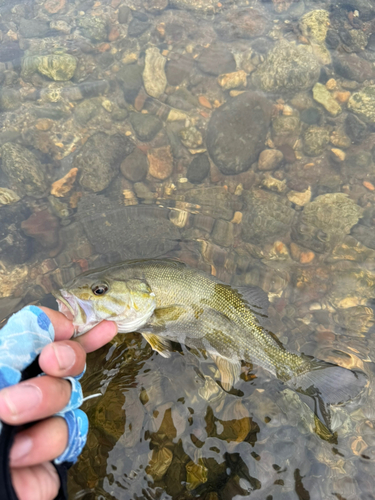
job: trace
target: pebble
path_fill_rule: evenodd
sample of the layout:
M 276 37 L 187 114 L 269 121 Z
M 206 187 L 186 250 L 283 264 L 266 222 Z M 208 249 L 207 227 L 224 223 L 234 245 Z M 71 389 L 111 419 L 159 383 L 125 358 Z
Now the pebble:
M 104 99 L 101 104 L 102 106 L 107 112 L 112 113 L 114 106 L 113 102 L 107 99 Z
M 108 40 L 111 42 L 112 42 L 118 39 L 120 35 L 120 33 L 117 27 L 113 27 L 110 31 L 108 36 Z
M 279 164 L 280 164 L 284 157 L 282 152 L 278 150 L 274 149 L 266 149 L 261 152 L 259 156 L 258 163 L 258 169 L 263 171 L 272 170 L 276 169 Z
M 247 75 L 244 70 L 239 70 L 239 71 L 223 74 L 218 77 L 218 82 L 221 87 L 225 90 L 227 90 L 239 87 L 245 87 L 247 84 Z
M 164 93 L 167 85 L 167 80 L 164 68 L 166 63 L 166 58 L 162 55 L 157 47 L 151 47 L 146 50 L 145 65 L 143 72 L 143 79 L 145 90 L 151 97 L 158 98 Z
M 301 252 L 300 257 L 299 259 L 300 263 L 305 264 L 312 262 L 312 261 L 315 257 L 315 256 L 314 252 L 310 251 L 308 252 Z
M 200 146 L 203 142 L 202 134 L 199 131 L 199 130 L 194 127 L 187 127 L 189 128 L 182 129 L 180 132 L 181 142 L 188 148 L 194 149 Z
M 363 186 L 367 189 L 371 191 L 374 191 L 375 189 L 375 187 L 371 182 L 367 181 L 363 181 Z
M 338 148 L 332 148 L 331 151 L 333 160 L 337 162 L 342 162 L 344 161 L 346 157 L 346 153 L 340 149 Z
M 330 136 L 330 142 L 335 146 L 342 149 L 346 149 L 350 147 L 352 143 L 351 144 L 351 140 L 343 131 L 339 130 L 336 130 L 338 131 L 333 131 Z
M 311 187 L 309 186 L 306 190 L 301 192 L 299 191 L 292 190 L 288 192 L 287 196 L 289 200 L 289 201 L 299 206 L 304 206 L 308 203 L 310 202 L 312 193 L 311 192 Z
M 286 179 L 282 180 L 277 179 L 273 177 L 267 172 L 265 175 L 264 179 L 262 181 L 262 185 L 268 189 L 275 192 L 280 193 L 284 192 L 286 188 Z
M 320 83 L 316 83 L 313 88 L 313 96 L 314 100 L 323 105 L 328 112 L 333 116 L 336 116 L 342 112 L 341 106 L 337 102 L 324 85 Z
M 301 250 L 299 246 L 293 242 L 291 242 L 290 247 L 290 253 L 291 255 L 294 260 L 299 261 L 301 254 Z
M 212 109 L 212 106 L 209 100 L 205 96 L 201 95 L 200 95 L 198 99 L 200 104 L 205 107 L 209 109 Z
M 333 77 L 326 82 L 326 88 L 329 90 L 337 90 L 338 88 L 337 82 Z
M 171 152 L 171 148 L 169 145 L 163 147 L 150 149 L 147 153 L 147 156 L 149 164 L 149 173 L 157 179 L 162 180 L 168 178 L 172 174 L 173 168 L 173 157 Z
M 335 91 L 333 94 L 333 96 L 336 100 L 342 104 L 346 103 L 349 99 L 351 95 L 352 94 L 348 91 Z
M 47 118 L 43 119 L 43 118 L 37 120 L 35 125 L 36 129 L 42 131 L 46 131 L 50 130 L 53 125 L 54 122 L 50 119 Z
M 67 0 L 48 0 L 44 3 L 44 7 L 49 13 L 54 14 L 58 12 L 64 8 L 66 1 Z
M 78 168 L 72 168 L 64 177 L 54 182 L 51 187 L 51 195 L 58 197 L 63 197 L 70 192 L 74 184 L 78 172 Z

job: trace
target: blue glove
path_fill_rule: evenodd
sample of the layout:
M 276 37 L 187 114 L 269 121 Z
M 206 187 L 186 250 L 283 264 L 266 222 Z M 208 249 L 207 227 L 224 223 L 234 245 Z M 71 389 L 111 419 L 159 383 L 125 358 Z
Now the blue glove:
M 27 306 L 17 313 L 10 317 L 7 323 L 0 331 L 0 389 L 16 384 L 21 380 L 21 372 L 32 363 L 46 345 L 54 341 L 54 328 L 48 316 L 39 308 L 35 306 Z M 68 444 L 66 450 L 54 461 L 57 465 L 66 462 L 75 463 L 86 442 L 88 427 L 88 420 L 86 414 L 77 408 L 81 406 L 83 398 L 81 386 L 78 380 L 84 375 L 83 371 L 78 377 L 65 377 L 72 384 L 72 393 L 68 405 L 56 415 L 64 418 L 68 426 Z M 0 421 L 0 433 L 2 425 Z

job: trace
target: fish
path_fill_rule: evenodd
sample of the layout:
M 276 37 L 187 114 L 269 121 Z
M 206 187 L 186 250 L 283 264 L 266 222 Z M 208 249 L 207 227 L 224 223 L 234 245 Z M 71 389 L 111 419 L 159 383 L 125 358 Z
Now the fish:
M 127 261 L 83 273 L 71 281 L 64 289 L 54 292 L 60 312 L 73 321 L 76 336 L 82 335 L 103 320 L 115 321 L 119 333 L 139 332 L 155 351 L 165 357 L 171 356 L 172 342 L 176 342 L 199 351 L 203 349 L 216 365 L 220 373 L 222 389 L 230 391 L 241 375 L 241 361 L 250 362 L 265 369 L 287 386 L 297 392 L 300 397 L 313 411 L 329 430 L 331 420 L 330 405 L 338 405 L 353 400 L 362 392 L 367 383 L 367 376 L 362 371 L 349 369 L 297 352 L 288 351 L 276 336 L 267 327 L 269 302 L 267 293 L 257 287 L 236 287 L 225 284 L 216 278 L 174 259 L 148 259 Z

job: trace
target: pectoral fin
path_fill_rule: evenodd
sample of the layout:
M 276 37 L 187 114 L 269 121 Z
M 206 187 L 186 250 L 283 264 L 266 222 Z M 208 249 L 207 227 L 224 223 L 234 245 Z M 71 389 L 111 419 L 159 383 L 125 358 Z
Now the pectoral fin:
M 239 378 L 241 371 L 241 363 L 238 361 L 233 361 L 223 357 L 216 355 L 210 353 L 211 358 L 213 359 L 219 370 L 221 375 L 221 384 L 224 390 L 228 391 L 232 388 L 235 383 Z
M 170 351 L 171 349 L 171 345 L 170 341 L 162 337 L 153 334 L 147 333 L 143 333 L 141 332 L 142 335 L 148 343 L 149 343 L 153 350 L 157 351 L 159 354 L 168 359 L 171 355 Z

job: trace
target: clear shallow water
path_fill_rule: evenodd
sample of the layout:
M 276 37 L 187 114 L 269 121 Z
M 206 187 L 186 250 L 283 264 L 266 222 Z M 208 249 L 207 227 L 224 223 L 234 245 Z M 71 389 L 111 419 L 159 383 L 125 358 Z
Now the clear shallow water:
M 335 439 L 325 436 L 297 397 L 262 370 L 249 366 L 230 395 L 221 390 L 214 365 L 178 345 L 170 360 L 161 359 L 137 334 L 122 336 L 89 357 L 87 374 L 83 383 L 85 394 L 103 394 L 84 403 L 91 425 L 87 446 L 70 476 L 71 499 L 202 498 L 208 500 L 240 498 L 279 499 L 369 499 L 374 497 L 373 305 L 375 276 L 374 201 L 374 82 L 375 8 L 371 1 L 325 2 L 212 2 L 208 0 L 148 0 L 144 2 L 74 2 L 51 0 L 36 2 L 3 2 L 0 7 L 0 111 L 1 122 L 0 139 L 0 311 L 2 319 L 28 302 L 54 303 L 49 293 L 84 270 L 127 259 L 165 256 L 179 259 L 235 285 L 258 285 L 270 294 L 273 331 L 288 348 L 367 372 L 371 384 L 363 397 L 334 412 Z

